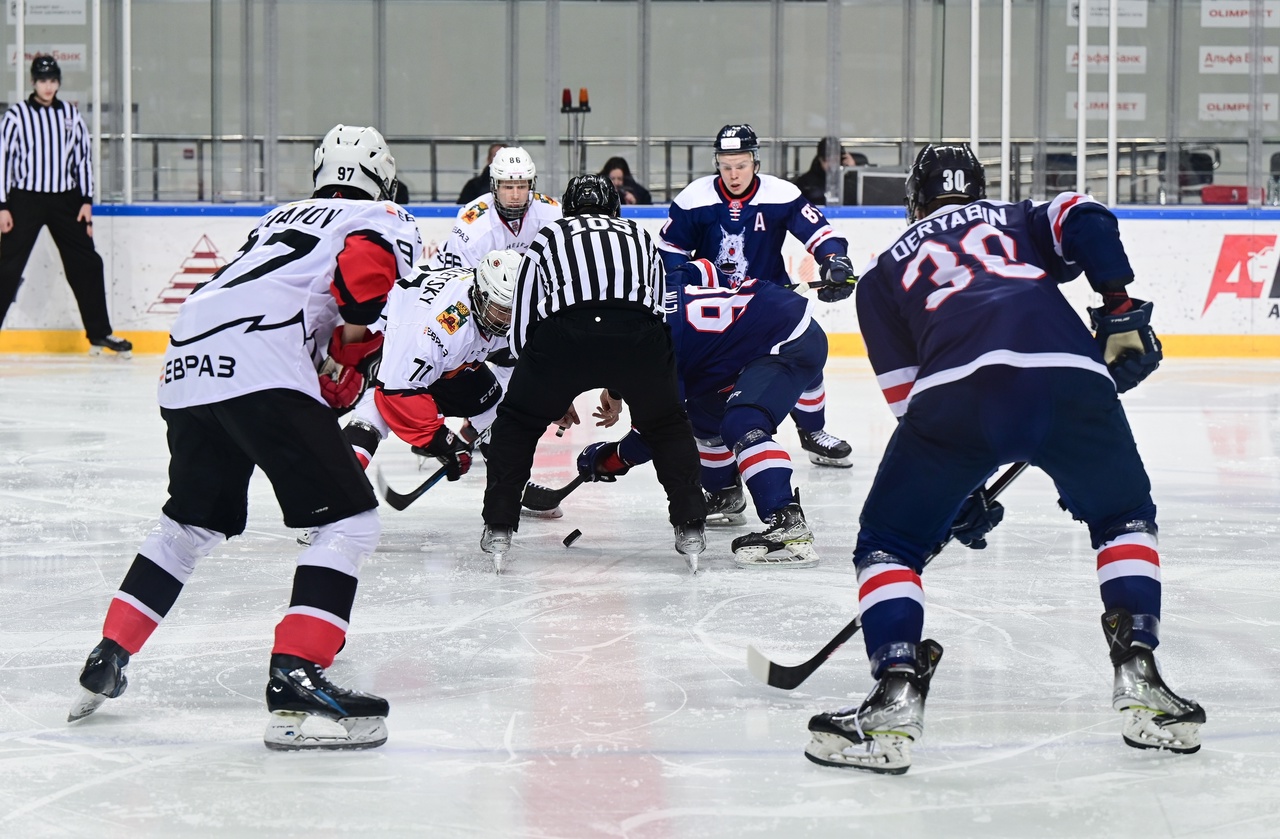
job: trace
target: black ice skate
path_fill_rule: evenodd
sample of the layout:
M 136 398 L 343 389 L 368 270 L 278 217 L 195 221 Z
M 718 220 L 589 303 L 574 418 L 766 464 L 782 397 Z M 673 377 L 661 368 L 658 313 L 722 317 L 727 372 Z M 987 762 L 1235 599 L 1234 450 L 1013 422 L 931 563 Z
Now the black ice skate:
M 114 641 L 104 638 L 89 655 L 79 677 L 81 692 L 68 713 L 68 722 L 74 722 L 90 715 L 108 698 L 117 698 L 126 690 L 128 682 L 124 670 L 129 662 L 130 654 Z
M 812 738 L 804 754 L 812 762 L 828 766 L 863 769 L 882 774 L 904 774 L 911 765 L 910 746 L 922 736 L 924 708 L 930 681 L 944 650 L 935 640 L 924 640 L 917 646 L 915 666 L 906 664 L 891 666 L 860 706 L 814 715 L 808 725 Z
M 848 443 L 822 429 L 811 433 L 797 427 L 801 446 L 809 455 L 810 461 L 817 465 L 841 468 L 852 468 L 851 459 L 852 448 Z
M 1116 608 L 1103 613 L 1102 622 L 1115 672 L 1113 687 L 1113 707 L 1123 714 L 1122 735 L 1127 746 L 1143 749 L 1162 749 L 1182 754 L 1193 753 L 1200 749 L 1199 727 L 1206 721 L 1205 711 L 1197 702 L 1180 697 L 1167 687 L 1159 673 L 1152 650 L 1133 641 L 1133 617 L 1124 609 Z
M 703 521 L 699 520 L 674 526 L 675 548 L 684 558 L 691 573 L 696 575 L 699 569 L 699 561 L 701 553 L 705 551 L 705 527 Z
M 811 567 L 819 564 L 819 558 L 813 547 L 814 535 L 808 526 L 799 503 L 799 492 L 797 488 L 793 496 L 793 502 L 774 512 L 770 517 L 767 528 L 763 533 L 753 533 L 734 539 L 731 546 L 736 564 L 745 567 L 788 567 L 792 568 Z
M 746 523 L 746 501 L 740 476 L 736 476 L 734 485 L 721 490 L 705 493 L 707 512 L 706 525 L 711 526 L 734 526 Z
M 109 335 L 102 338 L 90 340 L 90 355 L 95 356 L 101 355 L 105 349 L 117 354 L 121 358 L 132 358 L 132 342 L 109 333 Z
M 328 680 L 323 667 L 293 655 L 272 654 L 266 696 L 267 706 L 272 715 L 264 736 L 265 746 L 274 750 L 339 749 L 369 749 L 385 744 L 387 737 L 386 717 L 390 707 L 384 698 L 340 688 Z M 313 717 L 323 718 L 337 723 L 346 733 L 304 731 L 304 723 Z
M 512 527 L 485 525 L 481 538 L 480 547 L 486 553 L 490 554 L 496 574 L 502 574 L 506 557 L 511 548 L 512 536 Z

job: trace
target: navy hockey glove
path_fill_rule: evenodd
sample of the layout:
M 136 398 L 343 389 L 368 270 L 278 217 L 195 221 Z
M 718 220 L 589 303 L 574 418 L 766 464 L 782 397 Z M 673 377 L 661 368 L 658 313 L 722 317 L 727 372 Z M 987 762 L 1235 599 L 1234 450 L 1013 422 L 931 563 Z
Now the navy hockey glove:
M 414 446 L 411 450 L 416 454 L 437 458 L 446 469 L 446 477 L 448 481 L 456 481 L 470 470 L 472 458 L 470 445 L 446 426 L 442 425 L 437 431 L 430 442 L 426 447 Z
M 1004 508 L 998 501 L 988 499 L 985 488 L 980 487 L 971 494 L 961 507 L 951 526 L 951 537 L 966 547 L 977 550 L 981 550 L 987 548 L 986 535 L 1003 520 Z
M 340 330 L 335 330 L 329 345 L 328 352 L 318 374 L 321 395 L 340 415 L 351 409 L 363 394 L 376 370 L 380 360 L 384 337 L 383 333 L 372 333 L 366 329 L 364 340 L 343 345 Z
M 1163 357 L 1161 343 L 1149 325 L 1153 306 L 1151 302 L 1132 299 L 1133 307 L 1122 313 L 1109 313 L 1102 307 L 1088 309 L 1098 344 L 1119 393 L 1123 393 L 1133 388 L 1156 370 Z
M 847 256 L 835 255 L 824 261 L 820 267 L 820 275 L 822 282 L 817 291 L 817 296 L 820 301 L 830 303 L 846 299 L 852 294 L 858 279 L 855 275 L 852 263 Z
M 578 456 L 577 465 L 579 473 L 585 482 L 615 482 L 618 476 L 625 475 L 631 467 L 618 454 L 618 442 L 604 442 L 587 445 Z

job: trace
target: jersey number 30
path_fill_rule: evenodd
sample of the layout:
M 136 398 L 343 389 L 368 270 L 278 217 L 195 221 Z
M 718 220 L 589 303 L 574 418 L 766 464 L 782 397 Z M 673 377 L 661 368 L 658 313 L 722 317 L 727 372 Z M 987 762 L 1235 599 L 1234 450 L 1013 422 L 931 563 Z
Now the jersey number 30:
M 992 225 L 984 222 L 972 227 L 959 242 L 959 254 L 949 243 L 927 239 L 904 271 L 903 287 L 909 289 L 928 271 L 929 279 L 938 288 L 926 297 L 926 310 L 934 311 L 952 295 L 964 289 L 974 280 L 974 268 L 1002 278 L 1026 280 L 1037 280 L 1046 276 L 1045 272 L 1036 266 L 1016 261 L 1016 245 L 1010 237 Z M 988 240 L 995 238 L 1004 254 L 992 253 L 988 246 Z

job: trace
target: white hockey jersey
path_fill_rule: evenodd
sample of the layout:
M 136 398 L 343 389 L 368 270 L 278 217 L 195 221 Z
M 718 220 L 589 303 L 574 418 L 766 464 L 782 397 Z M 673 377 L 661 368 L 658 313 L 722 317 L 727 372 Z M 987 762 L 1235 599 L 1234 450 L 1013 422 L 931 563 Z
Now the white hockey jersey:
M 280 388 L 301 391 L 324 403 L 316 377 L 334 330 L 343 322 L 373 323 L 396 279 L 410 275 L 422 253 L 421 236 L 414 217 L 395 203 L 344 199 L 311 199 L 284 205 L 266 214 L 252 231 L 237 257 L 191 293 L 181 306 L 171 331 L 157 398 L 161 407 L 178 408 L 211 403 L 258 391 Z
M 399 281 L 389 296 L 385 311 L 386 325 L 383 357 L 378 374 L 382 391 L 389 393 L 409 393 L 424 390 L 436 381 L 460 369 L 484 361 L 490 353 L 507 346 L 507 336 L 487 338 L 477 326 L 470 308 L 474 270 L 469 268 L 418 271 L 412 278 Z
M 517 231 L 496 211 L 493 193 L 487 193 L 464 207 L 459 212 L 449 237 L 433 258 L 431 265 L 436 268 L 476 267 L 489 251 L 509 249 L 523 255 L 542 227 L 563 217 L 559 202 L 548 196 L 535 192 Z

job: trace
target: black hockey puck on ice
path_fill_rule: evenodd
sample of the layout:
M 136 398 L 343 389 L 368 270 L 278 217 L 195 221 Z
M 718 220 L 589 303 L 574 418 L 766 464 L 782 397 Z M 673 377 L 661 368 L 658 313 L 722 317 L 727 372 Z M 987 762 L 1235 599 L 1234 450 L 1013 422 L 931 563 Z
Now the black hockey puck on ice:
M 562 540 L 565 547 L 570 547 L 582 534 L 579 529 L 575 529 Z

